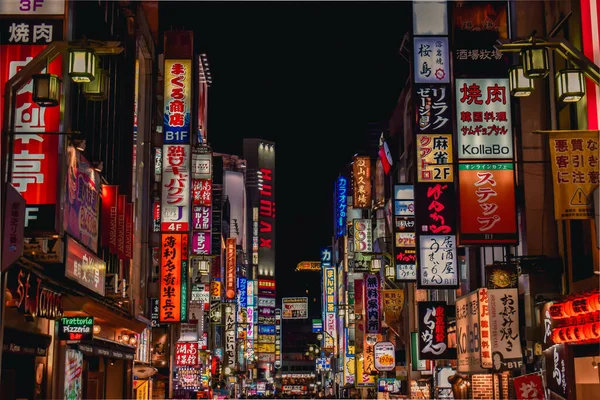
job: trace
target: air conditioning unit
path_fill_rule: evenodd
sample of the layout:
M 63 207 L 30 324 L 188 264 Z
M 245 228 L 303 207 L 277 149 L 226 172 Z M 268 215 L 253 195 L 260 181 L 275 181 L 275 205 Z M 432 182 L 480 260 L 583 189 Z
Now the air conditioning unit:
M 114 273 L 108 273 L 110 274 L 106 274 L 105 283 L 105 295 L 108 296 L 116 296 L 119 292 L 119 279 L 118 274 Z

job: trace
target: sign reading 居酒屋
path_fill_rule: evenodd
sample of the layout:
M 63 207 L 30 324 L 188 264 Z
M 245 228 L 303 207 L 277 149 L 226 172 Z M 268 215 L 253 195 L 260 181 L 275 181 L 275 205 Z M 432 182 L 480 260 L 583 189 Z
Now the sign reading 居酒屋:
M 515 191 L 514 163 L 480 163 L 478 164 L 459 164 L 459 175 L 460 183 L 459 187 L 460 203 L 460 244 L 517 244 L 517 223 Z
M 559 133 L 550 133 L 549 137 L 554 193 L 555 219 L 594 219 L 594 211 L 593 192 L 600 182 L 599 173 L 600 147 L 600 131 L 563 131 Z
M 164 67 L 164 128 L 164 144 L 190 144 L 191 116 L 191 111 L 192 101 L 191 92 L 193 81 L 193 69 L 191 60 L 172 60 L 166 59 Z
M 510 95 L 508 84 L 508 79 L 493 78 L 488 79 L 456 79 L 456 112 L 458 143 L 458 160 L 513 160 L 513 141 L 512 137 Z

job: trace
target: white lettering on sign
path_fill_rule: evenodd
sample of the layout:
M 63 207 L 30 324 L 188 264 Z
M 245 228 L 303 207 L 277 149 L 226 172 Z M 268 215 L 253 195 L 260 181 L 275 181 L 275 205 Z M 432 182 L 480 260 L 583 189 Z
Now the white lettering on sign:
M 0 15 L 63 15 L 65 12 L 65 0 L 3 0 L 0 3 Z
M 54 27 L 51 25 L 43 23 L 12 23 L 8 28 L 9 38 L 7 42 L 17 44 L 37 44 L 41 43 L 46 44 L 52 42 L 53 38 L 53 31 Z

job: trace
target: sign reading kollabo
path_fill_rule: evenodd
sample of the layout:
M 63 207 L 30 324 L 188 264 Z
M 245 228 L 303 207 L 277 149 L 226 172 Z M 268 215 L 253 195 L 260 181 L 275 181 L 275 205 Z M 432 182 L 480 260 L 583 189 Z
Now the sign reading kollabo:
M 65 317 L 59 320 L 59 340 L 93 340 L 93 328 L 94 322 L 93 317 L 86 316 L 88 317 Z
M 458 159 L 513 159 L 513 145 L 510 108 L 510 94 L 508 88 L 508 79 L 456 79 L 456 106 L 458 145 Z

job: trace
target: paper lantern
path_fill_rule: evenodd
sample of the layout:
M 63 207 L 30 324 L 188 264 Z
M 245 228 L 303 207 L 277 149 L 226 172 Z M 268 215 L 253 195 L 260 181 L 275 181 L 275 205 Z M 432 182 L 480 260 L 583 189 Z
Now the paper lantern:
M 528 78 L 524 75 L 522 66 L 516 66 L 509 69 L 509 82 L 510 92 L 512 96 L 519 97 L 524 97 L 529 96 L 533 92 L 534 88 L 533 80 Z
M 593 294 L 588 297 L 588 302 L 592 311 L 600 311 L 600 292 L 598 292 Z
M 581 70 L 571 69 L 560 70 L 556 75 L 556 81 L 558 97 L 561 102 L 578 102 L 585 94 L 585 80 L 583 72 Z
M 74 82 L 83 83 L 94 81 L 96 75 L 97 57 L 95 53 L 92 49 L 88 48 L 76 49 L 72 47 L 69 51 L 69 75 Z
M 551 337 L 554 344 L 559 344 L 563 342 L 563 339 L 561 338 L 560 331 L 561 328 L 555 328 L 557 329 L 553 329 Z
M 545 78 L 549 72 L 549 63 L 548 48 L 541 46 L 531 46 L 521 50 L 521 58 L 525 77 L 532 79 L 538 79 Z
M 578 298 L 573 300 L 572 302 L 572 306 L 574 311 L 577 315 L 585 314 L 589 313 L 593 311 L 588 301 L 590 297 L 581 297 L 583 298 Z
M 550 314 L 553 319 L 558 319 L 556 320 L 567 318 L 570 316 L 566 313 L 565 308 L 565 303 L 558 303 L 553 305 L 552 305 L 549 310 Z

